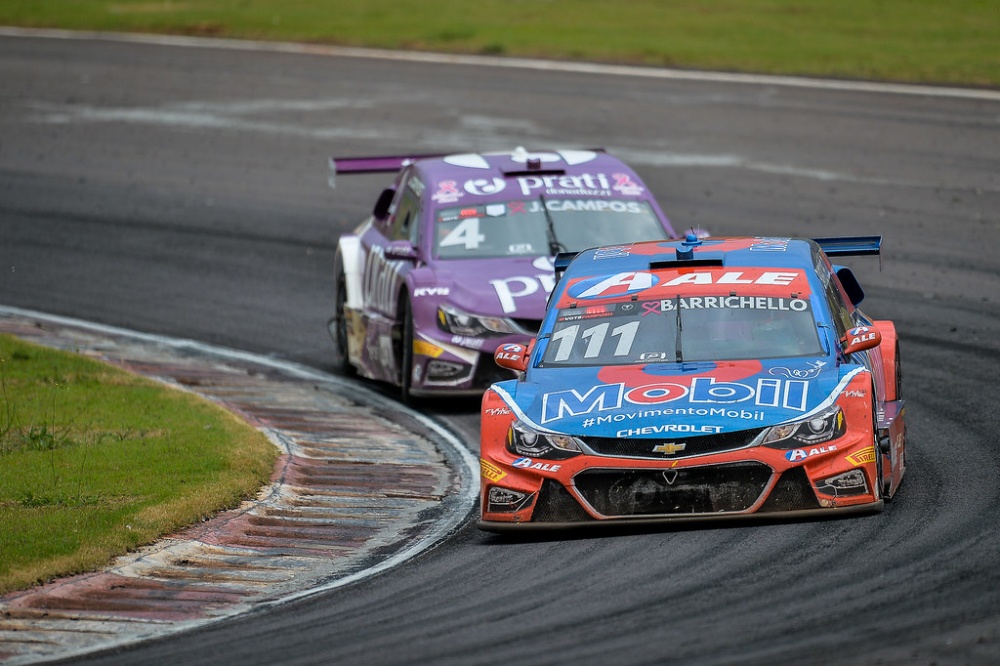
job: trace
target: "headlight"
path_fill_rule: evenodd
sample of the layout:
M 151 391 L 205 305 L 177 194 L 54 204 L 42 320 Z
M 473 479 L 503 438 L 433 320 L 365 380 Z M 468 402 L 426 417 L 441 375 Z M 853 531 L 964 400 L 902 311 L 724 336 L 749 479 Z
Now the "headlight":
M 833 408 L 804 420 L 782 425 L 771 427 L 763 442 L 766 445 L 781 449 L 799 448 L 804 446 L 820 444 L 837 438 L 843 435 L 846 430 L 845 418 L 839 405 L 835 405 Z
M 562 460 L 580 454 L 582 450 L 577 439 L 571 436 L 538 432 L 519 421 L 514 421 L 508 432 L 506 449 L 516 455 L 537 458 Z
M 506 318 L 470 314 L 462 311 L 450 305 L 445 304 L 438 307 L 437 314 L 438 324 L 441 329 L 453 334 L 471 337 L 480 337 L 495 334 L 509 334 L 518 332 L 512 323 Z

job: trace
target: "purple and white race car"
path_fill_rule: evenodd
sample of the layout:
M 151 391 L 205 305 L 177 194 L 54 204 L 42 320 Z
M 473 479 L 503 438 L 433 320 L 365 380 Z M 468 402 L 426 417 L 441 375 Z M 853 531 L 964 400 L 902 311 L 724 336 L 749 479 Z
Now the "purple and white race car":
M 629 167 L 601 149 L 530 151 L 520 148 L 507 153 L 351 158 L 330 158 L 331 178 L 339 174 L 395 172 L 395 180 L 379 196 L 371 215 L 350 234 L 341 235 L 335 257 L 335 313 L 328 325 L 335 345 L 334 365 L 341 371 L 400 386 L 404 402 L 414 396 L 479 394 L 494 382 L 514 376 L 494 363 L 492 355 L 500 343 L 526 343 L 537 331 L 554 284 L 553 257 L 558 253 L 614 244 L 676 237 L 675 231 L 644 183 Z

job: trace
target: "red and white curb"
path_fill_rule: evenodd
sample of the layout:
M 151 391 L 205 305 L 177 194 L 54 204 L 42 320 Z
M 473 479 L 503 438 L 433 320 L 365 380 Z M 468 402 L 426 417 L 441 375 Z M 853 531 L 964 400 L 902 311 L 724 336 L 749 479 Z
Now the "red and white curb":
M 321 593 L 380 573 L 436 545 L 466 521 L 478 498 L 476 457 L 454 435 L 430 419 L 353 382 L 299 365 L 187 340 L 179 340 L 0 306 L 0 331 L 47 346 L 79 352 L 204 397 L 231 410 L 268 435 L 283 452 L 271 482 L 256 499 L 121 558 L 102 571 L 57 580 L 32 589 L 0 596 L 0 663 L 23 664 L 83 654 L 190 629 L 256 609 Z

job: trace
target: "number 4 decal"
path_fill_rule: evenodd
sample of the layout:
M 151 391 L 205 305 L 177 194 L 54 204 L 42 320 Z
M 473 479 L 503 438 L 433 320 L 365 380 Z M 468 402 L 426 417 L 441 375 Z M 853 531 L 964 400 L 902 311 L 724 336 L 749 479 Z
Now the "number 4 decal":
M 479 233 L 479 218 L 469 218 L 464 220 L 443 238 L 440 243 L 440 247 L 446 247 L 464 245 L 465 249 L 473 250 L 478 248 L 480 244 L 486 240 L 484 235 Z

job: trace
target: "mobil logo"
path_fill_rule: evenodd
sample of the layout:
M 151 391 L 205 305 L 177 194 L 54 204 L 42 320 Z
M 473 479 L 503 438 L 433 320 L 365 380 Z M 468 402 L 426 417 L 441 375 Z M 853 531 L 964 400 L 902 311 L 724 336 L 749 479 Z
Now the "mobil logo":
M 686 381 L 662 382 L 629 388 L 623 383 L 596 385 L 583 392 L 574 388 L 542 394 L 540 419 L 542 424 L 562 419 L 610 411 L 619 411 L 626 407 L 652 408 L 677 401 L 685 401 L 692 408 L 741 403 L 751 405 L 803 412 L 808 408 L 809 381 L 760 377 L 750 383 L 738 382 L 722 382 L 710 377 L 696 377 Z
M 658 283 L 659 278 L 651 273 L 642 271 L 624 272 L 609 276 L 601 276 L 584 279 L 572 285 L 567 289 L 567 293 L 572 297 L 580 299 L 604 298 L 627 295 L 649 289 Z

